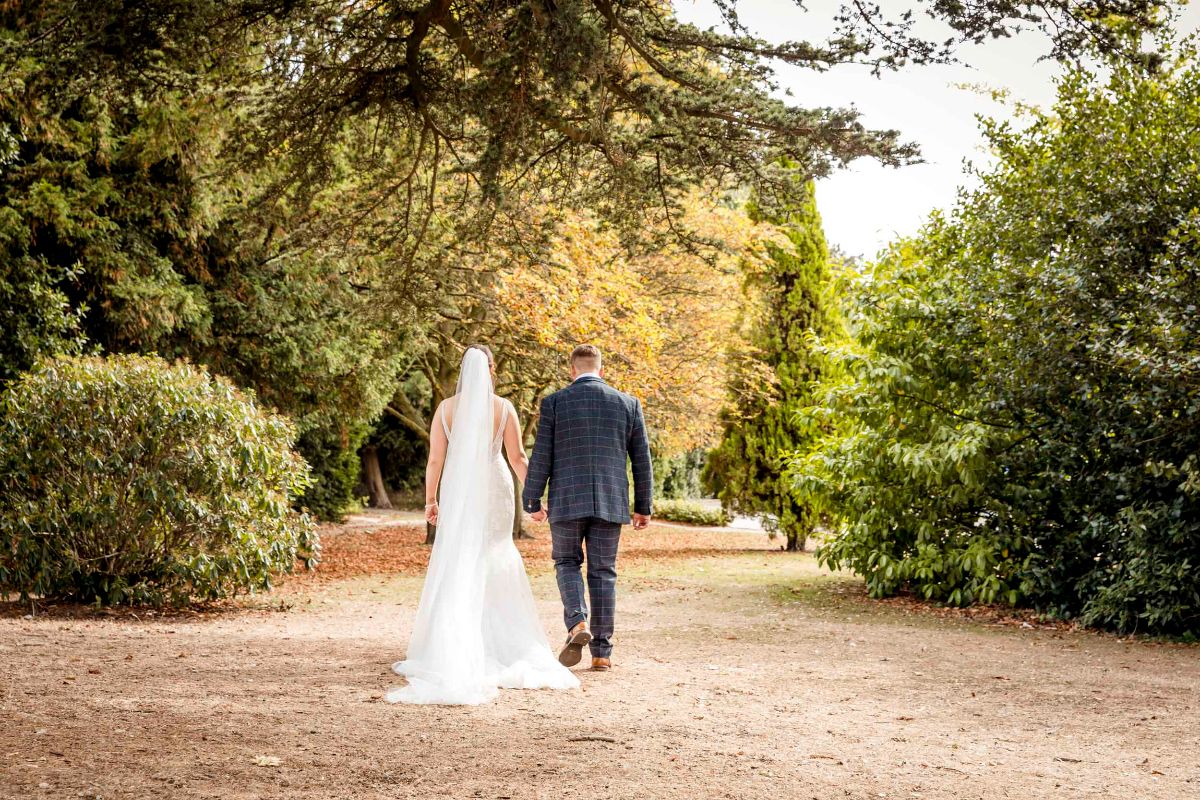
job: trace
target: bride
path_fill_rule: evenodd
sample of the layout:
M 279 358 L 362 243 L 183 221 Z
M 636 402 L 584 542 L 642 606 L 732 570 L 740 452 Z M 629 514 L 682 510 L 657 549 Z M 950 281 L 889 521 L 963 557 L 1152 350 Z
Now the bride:
M 514 507 L 514 485 L 501 450 L 521 483 L 529 466 L 512 403 L 492 393 L 494 364 L 490 348 L 475 344 L 464 352 L 456 394 L 441 403 L 434 416 L 426 478 L 426 519 L 438 527 L 406 659 L 392 665 L 395 672 L 406 677 L 409 685 L 387 691 L 386 701 L 425 704 L 482 704 L 495 696 L 498 688 L 575 688 L 580 681 L 553 656 L 540 623 L 524 566 L 511 535 Z

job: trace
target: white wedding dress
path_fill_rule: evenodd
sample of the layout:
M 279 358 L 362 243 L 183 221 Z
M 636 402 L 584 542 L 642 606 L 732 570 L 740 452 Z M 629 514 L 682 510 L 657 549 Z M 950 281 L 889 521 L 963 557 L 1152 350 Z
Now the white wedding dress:
M 511 538 L 515 491 L 502 449 L 503 434 L 512 406 L 502 399 L 499 426 L 493 426 L 494 400 L 488 358 L 473 348 L 464 355 L 452 425 L 439 413 L 449 441 L 441 483 L 438 527 L 406 659 L 392 665 L 395 672 L 408 678 L 408 685 L 387 691 L 386 701 L 423 704 L 480 704 L 493 698 L 499 689 L 576 688 L 580 681 L 554 657 L 541 626 L 523 562 Z

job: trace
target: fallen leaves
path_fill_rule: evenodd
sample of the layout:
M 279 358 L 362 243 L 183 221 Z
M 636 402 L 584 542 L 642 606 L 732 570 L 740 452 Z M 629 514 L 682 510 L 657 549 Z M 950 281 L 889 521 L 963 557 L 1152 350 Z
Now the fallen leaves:
M 322 530 L 322 562 L 315 571 L 298 570 L 292 581 L 331 582 L 353 577 L 373 575 L 422 575 L 426 569 L 431 548 L 424 544 L 425 534 L 424 526 L 419 524 L 392 524 L 372 529 L 365 529 L 359 526 L 325 526 Z M 652 524 L 646 531 L 625 534 L 621 543 L 621 562 L 662 561 L 767 549 L 771 543 L 761 532 L 712 531 L 701 528 L 682 529 L 678 527 Z M 518 540 L 516 544 L 530 570 L 549 569 L 551 564 L 549 526 L 544 524 L 531 524 L 529 529 L 535 538 Z
M 910 594 L 902 594 L 893 597 L 874 599 L 873 603 L 891 607 L 905 613 L 937 618 L 943 621 L 968 621 L 1005 627 L 1013 627 L 1028 630 L 1049 630 L 1063 632 L 1077 629 L 1075 623 L 1048 619 L 1037 612 L 1027 609 L 1017 609 L 1002 605 L 976 605 L 963 608 L 939 605 Z

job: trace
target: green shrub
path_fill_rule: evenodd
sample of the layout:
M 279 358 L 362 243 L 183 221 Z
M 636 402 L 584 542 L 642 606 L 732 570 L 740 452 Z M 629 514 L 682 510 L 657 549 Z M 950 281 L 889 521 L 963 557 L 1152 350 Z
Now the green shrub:
M 326 424 L 306 431 L 297 440 L 296 449 L 310 465 L 310 483 L 296 503 L 321 521 L 340 522 L 359 501 L 356 490 L 360 482 L 361 464 L 358 452 L 370 429 L 365 425 Z
M 722 508 L 710 508 L 694 501 L 665 499 L 656 501 L 654 505 L 654 518 L 659 519 L 705 526 L 720 527 L 726 526 L 731 522 L 732 516 Z
M 818 554 L 825 564 L 861 573 L 874 596 L 907 589 L 958 606 L 980 601 L 1028 605 L 1058 616 L 1120 631 L 1197 636 L 1200 632 L 1200 211 L 1200 65 L 1189 50 L 1181 63 L 1151 74 L 1117 64 L 1098 78 L 1076 68 L 1062 77 L 1054 113 L 1032 112 L 1029 125 L 990 124 L 986 131 L 996 163 L 950 215 L 934 217 L 918 239 L 897 244 L 859 280 L 849 312 L 855 340 L 828 350 L 834 366 L 808 413 L 833 432 L 794 465 L 799 493 L 839 517 L 839 534 Z
M 691 499 L 703 496 L 701 475 L 708 458 L 708 451 L 700 448 L 668 457 L 654 453 L 653 468 L 656 486 L 656 497 L 677 500 Z
M 170 365 L 155 356 L 62 357 L 44 362 L 12 384 L 0 398 L 0 593 L 75 599 L 99 604 L 184 602 L 190 599 L 213 599 L 270 587 L 272 573 L 292 571 L 298 555 L 311 567 L 318 558 L 319 543 L 309 518 L 292 510 L 289 500 L 308 485 L 307 466 L 290 448 L 295 435 L 288 419 L 266 412 L 225 379 L 188 365 Z

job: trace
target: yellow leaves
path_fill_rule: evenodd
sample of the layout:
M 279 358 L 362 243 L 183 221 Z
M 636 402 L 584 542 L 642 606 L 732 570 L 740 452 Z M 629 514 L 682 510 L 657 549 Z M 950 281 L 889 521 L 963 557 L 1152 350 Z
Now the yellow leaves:
M 717 430 L 717 415 L 726 386 L 727 352 L 737 344 L 744 303 L 741 266 L 759 246 L 764 233 L 738 210 L 716 206 L 693 197 L 686 202 L 684 218 L 674 222 L 710 244 L 693 253 L 673 241 L 652 254 L 630 255 L 614 231 L 587 214 L 561 211 L 557 235 L 546 264 L 518 259 L 500 269 L 495 288 L 503 339 L 524 346 L 533 343 L 558 364 L 576 343 L 594 343 L 604 351 L 606 378 L 614 385 L 642 399 L 660 451 L 673 452 L 710 444 Z

